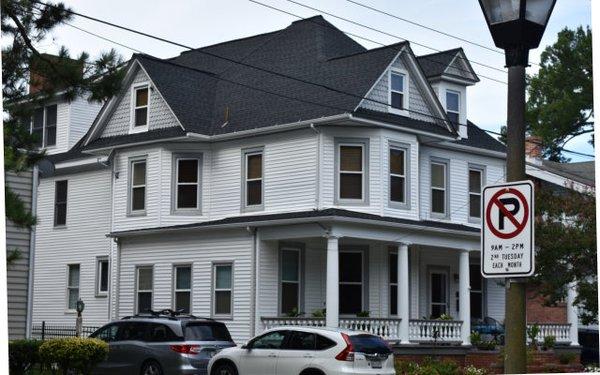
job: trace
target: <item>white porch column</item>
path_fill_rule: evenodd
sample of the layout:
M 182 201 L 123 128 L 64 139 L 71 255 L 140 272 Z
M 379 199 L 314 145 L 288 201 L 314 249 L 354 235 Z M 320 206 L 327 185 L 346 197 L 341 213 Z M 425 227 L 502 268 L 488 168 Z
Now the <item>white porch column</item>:
M 400 331 L 399 335 L 401 344 L 409 344 L 409 328 L 410 312 L 409 289 L 409 265 L 408 248 L 409 244 L 405 243 L 400 243 L 398 246 L 398 253 L 397 272 L 398 284 L 397 288 L 398 292 L 397 305 L 398 317 L 401 319 L 400 324 Z
M 339 252 L 338 248 L 339 242 L 338 237 L 330 236 L 327 239 L 327 252 L 326 275 L 326 326 L 331 327 L 339 327 Z
M 469 260 L 469 250 L 461 250 L 459 261 L 459 318 L 462 322 L 461 337 L 463 345 L 470 345 L 470 318 L 471 314 L 470 309 L 470 293 Z
M 570 325 L 569 337 L 572 345 L 576 346 L 579 345 L 578 340 L 578 318 L 577 307 L 573 304 L 576 297 L 576 284 L 573 282 L 568 285 L 567 294 L 567 321 Z

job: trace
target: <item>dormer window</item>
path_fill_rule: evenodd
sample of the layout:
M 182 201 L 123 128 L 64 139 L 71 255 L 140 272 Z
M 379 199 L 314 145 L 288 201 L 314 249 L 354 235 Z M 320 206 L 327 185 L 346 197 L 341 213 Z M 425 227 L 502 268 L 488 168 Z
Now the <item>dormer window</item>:
M 133 94 L 132 129 L 133 132 L 147 130 L 148 126 L 149 114 L 149 85 L 134 87 Z
M 458 124 L 460 121 L 460 93 L 456 91 L 448 90 L 446 92 L 446 107 L 447 115 L 450 121 L 454 124 Z

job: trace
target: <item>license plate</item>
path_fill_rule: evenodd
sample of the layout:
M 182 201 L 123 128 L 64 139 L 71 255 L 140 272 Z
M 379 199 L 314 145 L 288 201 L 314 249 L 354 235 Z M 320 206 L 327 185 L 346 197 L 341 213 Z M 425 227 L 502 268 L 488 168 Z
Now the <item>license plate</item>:
M 369 364 L 371 368 L 377 369 L 381 369 L 382 367 L 382 361 L 369 361 Z

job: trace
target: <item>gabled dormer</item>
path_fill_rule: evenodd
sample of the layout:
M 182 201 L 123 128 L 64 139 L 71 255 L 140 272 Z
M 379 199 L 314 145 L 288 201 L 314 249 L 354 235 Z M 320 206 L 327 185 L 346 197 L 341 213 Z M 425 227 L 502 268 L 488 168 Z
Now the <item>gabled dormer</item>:
M 467 138 L 467 87 L 479 82 L 479 79 L 468 60 L 462 48 L 459 48 L 427 55 L 420 56 L 417 58 L 420 65 L 431 86 L 436 93 L 450 121 L 456 124 L 457 129 L 461 138 Z

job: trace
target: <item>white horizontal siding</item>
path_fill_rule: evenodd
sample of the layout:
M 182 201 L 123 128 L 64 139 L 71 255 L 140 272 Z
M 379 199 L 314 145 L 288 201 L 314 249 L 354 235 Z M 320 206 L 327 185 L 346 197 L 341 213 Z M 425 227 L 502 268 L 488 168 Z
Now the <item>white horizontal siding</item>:
M 134 314 L 135 288 L 135 268 L 140 265 L 152 265 L 154 271 L 153 278 L 153 309 L 158 310 L 172 307 L 173 265 L 178 264 L 192 264 L 192 314 L 199 316 L 211 316 L 212 263 L 233 261 L 233 299 L 233 318 L 229 320 L 223 319 L 235 341 L 241 343 L 249 339 L 252 335 L 250 331 L 251 324 L 252 246 L 252 236 L 244 229 L 234 231 L 210 232 L 183 235 L 171 235 L 167 237 L 150 236 L 142 239 L 124 241 L 121 245 L 121 261 L 119 306 L 118 317 Z
M 102 106 L 102 103 L 96 102 L 89 102 L 86 98 L 78 97 L 70 103 L 70 116 L 69 121 L 68 144 L 68 149 L 72 148 L 86 133 L 92 124 Z
M 69 142 L 70 122 L 70 117 L 71 103 L 63 100 L 62 101 L 47 103 L 46 105 L 57 104 L 57 119 L 56 138 L 56 142 L 55 146 L 47 147 L 45 152 L 49 155 L 65 152 L 69 150 L 71 146 Z
M 259 317 L 271 317 L 278 316 L 279 305 L 278 302 L 278 273 L 279 267 L 278 263 L 279 243 L 276 241 L 259 241 L 258 247 L 258 253 L 259 265 L 257 275 L 257 295 L 258 304 L 256 308 L 256 312 L 257 318 L 255 324 L 257 334 L 262 331 L 262 323 Z
M 84 325 L 99 325 L 108 321 L 108 297 L 95 297 L 96 256 L 108 256 L 111 242 L 105 235 L 109 232 L 110 212 L 110 171 L 102 170 L 43 179 L 40 180 L 37 208 L 36 245 L 33 300 L 33 323 L 38 324 L 45 320 L 48 324 L 75 324 L 75 314 L 67 311 L 67 298 L 66 289 L 68 264 L 80 264 L 80 296 L 86 305 L 84 315 Z M 68 190 L 67 225 L 62 228 L 53 228 L 55 180 L 68 180 Z

